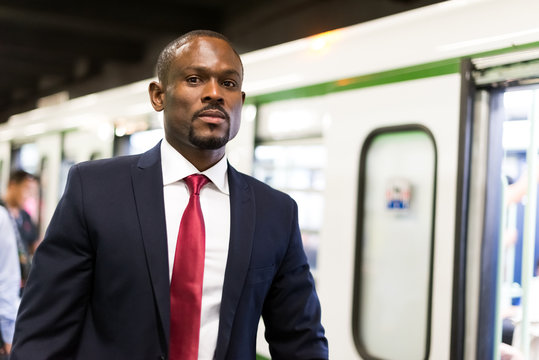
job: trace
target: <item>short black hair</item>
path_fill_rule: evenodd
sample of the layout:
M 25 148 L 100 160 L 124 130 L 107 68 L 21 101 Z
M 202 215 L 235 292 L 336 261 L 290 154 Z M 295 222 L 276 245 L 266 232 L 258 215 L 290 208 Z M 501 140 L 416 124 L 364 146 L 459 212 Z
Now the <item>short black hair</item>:
M 39 181 L 38 177 L 32 174 L 21 169 L 13 170 L 10 174 L 8 183 L 11 184 L 20 184 L 26 180 L 28 179 L 33 180 Z
M 196 38 L 203 37 L 210 37 L 220 39 L 226 42 L 238 57 L 242 68 L 242 77 L 243 75 L 243 64 L 239 55 L 230 42 L 227 37 L 217 32 L 209 30 L 193 30 L 185 34 L 170 42 L 161 52 L 158 58 L 156 66 L 156 71 L 159 82 L 164 83 L 168 73 L 170 66 L 176 55 L 176 50 L 188 42 Z

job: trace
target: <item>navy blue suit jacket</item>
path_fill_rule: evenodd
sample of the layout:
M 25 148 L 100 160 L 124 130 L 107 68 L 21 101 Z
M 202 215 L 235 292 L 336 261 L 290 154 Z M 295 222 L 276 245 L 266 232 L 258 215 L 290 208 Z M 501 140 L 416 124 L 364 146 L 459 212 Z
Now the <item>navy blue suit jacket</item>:
M 83 163 L 75 166 L 70 170 L 65 192 L 57 207 L 43 242 L 35 254 L 32 271 L 24 293 L 17 321 L 11 360 L 70 359 L 126 359 L 133 360 L 166 359 L 168 350 L 170 309 L 168 260 L 160 153 L 158 145 L 144 154 Z M 327 359 L 327 342 L 320 321 L 320 307 L 301 241 L 297 220 L 297 206 L 291 198 L 246 175 L 239 173 L 229 165 L 231 220 L 229 252 L 225 274 L 215 359 L 222 360 L 254 359 L 257 325 L 261 314 L 266 326 L 266 335 L 273 359 Z

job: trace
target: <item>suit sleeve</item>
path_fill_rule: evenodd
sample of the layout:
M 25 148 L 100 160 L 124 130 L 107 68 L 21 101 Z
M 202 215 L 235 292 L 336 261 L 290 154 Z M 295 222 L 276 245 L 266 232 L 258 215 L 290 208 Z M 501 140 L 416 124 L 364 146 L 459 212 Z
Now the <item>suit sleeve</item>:
M 262 314 L 266 329 L 265 337 L 268 342 L 272 359 L 305 359 L 328 359 L 328 344 L 324 334 L 324 329 L 321 324 L 321 310 L 314 283 L 303 247 L 297 219 L 297 204 L 292 201 L 293 205 L 289 245 L 285 257 L 278 270 L 264 305 Z
M 79 168 L 74 165 L 69 173 L 65 192 L 57 207 L 43 241 L 39 246 L 35 254 L 31 271 L 23 296 L 16 323 L 11 360 L 39 359 L 72 359 L 76 357 L 77 348 L 91 290 L 93 266 L 93 250 L 84 218 L 83 186 Z

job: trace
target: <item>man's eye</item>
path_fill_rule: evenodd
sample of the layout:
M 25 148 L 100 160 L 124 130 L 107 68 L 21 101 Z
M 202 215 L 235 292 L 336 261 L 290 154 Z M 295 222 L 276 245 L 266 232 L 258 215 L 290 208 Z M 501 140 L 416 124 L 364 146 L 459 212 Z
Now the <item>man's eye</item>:
M 236 85 L 237 84 L 233 81 L 231 80 L 227 80 L 223 82 L 223 86 L 228 87 L 235 87 Z
M 194 84 L 198 83 L 200 81 L 198 77 L 196 77 L 192 76 L 194 77 L 190 77 L 185 80 L 189 83 Z

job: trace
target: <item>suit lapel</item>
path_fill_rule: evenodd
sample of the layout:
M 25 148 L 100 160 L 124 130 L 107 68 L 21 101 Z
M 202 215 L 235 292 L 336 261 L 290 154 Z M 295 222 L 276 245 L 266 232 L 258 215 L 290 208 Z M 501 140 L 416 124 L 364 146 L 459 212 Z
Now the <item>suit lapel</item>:
M 169 285 L 168 253 L 164 207 L 162 172 L 161 168 L 160 143 L 141 156 L 137 164 L 132 167 L 131 172 L 135 199 L 145 252 L 146 260 L 153 288 L 154 297 L 156 302 L 161 324 L 161 329 L 165 342 L 162 346 L 168 347 L 169 337 L 170 308 Z
M 224 280 L 220 316 L 219 328 L 216 351 L 216 359 L 220 360 L 224 359 L 229 345 L 232 327 L 234 322 L 236 311 L 246 278 L 250 262 L 255 225 L 255 207 L 254 198 L 248 185 L 239 173 L 229 165 L 228 176 L 230 191 L 230 216 L 231 220 L 229 250 Z

